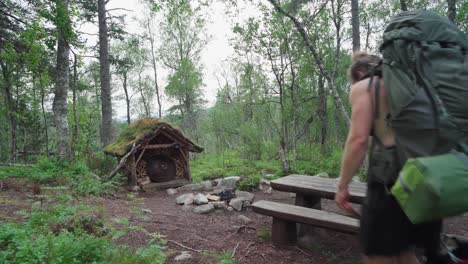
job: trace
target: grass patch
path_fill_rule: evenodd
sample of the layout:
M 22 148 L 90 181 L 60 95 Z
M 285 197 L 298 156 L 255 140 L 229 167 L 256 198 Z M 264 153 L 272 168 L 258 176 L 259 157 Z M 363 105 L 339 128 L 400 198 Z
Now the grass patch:
M 112 240 L 117 231 L 112 226 L 106 225 L 103 216 L 103 209 L 95 206 L 63 204 L 52 206 L 43 207 L 36 203 L 32 204 L 30 212 L 26 210 L 18 212 L 27 219 L 22 223 L 3 223 L 0 227 L 0 263 L 123 263 L 165 263 L 165 256 L 162 250 L 163 240 L 156 234 L 146 234 L 150 236 L 149 246 L 136 249 L 132 249 L 127 246 L 113 244 Z
M 116 191 L 121 180 L 121 178 L 117 177 L 110 181 L 104 183 L 97 179 L 95 174 L 91 171 L 85 162 L 79 161 L 70 162 L 57 160 L 46 158 L 40 158 L 34 167 L 0 167 L 0 180 L 11 178 L 24 180 L 28 183 L 46 186 L 50 189 L 61 186 L 66 188 L 70 188 L 69 192 L 79 195 L 85 196 L 88 195 L 107 195 Z
M 272 234 L 271 231 L 272 230 L 265 229 L 262 229 L 258 230 L 256 234 L 257 236 L 258 237 L 262 239 L 267 240 L 271 239 Z

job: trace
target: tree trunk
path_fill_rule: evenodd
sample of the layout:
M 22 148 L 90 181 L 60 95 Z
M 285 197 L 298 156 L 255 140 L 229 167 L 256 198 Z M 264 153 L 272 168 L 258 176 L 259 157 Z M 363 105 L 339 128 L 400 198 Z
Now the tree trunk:
M 448 8 L 448 17 L 452 22 L 456 24 L 456 0 L 447 0 Z
M 351 4 L 352 24 L 352 37 L 353 51 L 358 51 L 361 49 L 360 44 L 360 33 L 359 12 L 359 4 L 358 0 L 351 0 Z
M 139 89 L 142 99 L 143 104 L 145 111 L 145 116 L 148 117 L 150 116 L 150 112 L 144 94 L 142 86 L 142 79 L 141 74 L 142 76 L 143 67 L 141 67 L 139 72 L 139 76 L 138 83 Z
M 40 85 L 41 101 L 41 106 L 42 114 L 44 121 L 45 138 L 45 142 L 46 154 L 48 158 L 49 156 L 49 144 L 48 125 L 47 118 L 45 108 L 45 95 L 44 88 L 42 82 L 42 81 L 40 81 Z M 42 78 L 40 79 L 42 80 Z
M 285 97 L 284 93 L 284 89 L 280 83 L 279 85 L 280 107 L 281 114 L 280 143 L 280 147 L 279 151 L 282 167 L 283 174 L 284 173 L 288 173 L 290 170 L 288 159 L 288 155 L 286 145 L 287 132 L 286 130 L 285 107 L 284 97 Z
M 406 11 L 408 10 L 406 0 L 400 0 L 401 9 L 402 11 Z
M 293 16 L 287 12 L 274 0 L 268 0 L 276 9 L 280 13 L 288 17 L 294 24 L 297 29 L 301 35 L 306 45 L 311 52 L 316 63 L 320 71 L 327 81 L 329 87 L 332 92 L 336 105 L 340 111 L 348 127 L 350 123 L 350 118 L 348 113 L 339 94 L 334 80 L 325 67 L 323 63 L 322 59 L 319 55 L 316 48 L 309 38 L 302 24 Z
M 53 105 L 54 118 L 56 129 L 57 151 L 57 157 L 61 159 L 69 159 L 69 131 L 67 113 L 68 106 L 67 103 L 67 95 L 69 87 L 69 48 L 64 30 L 66 30 L 64 26 L 57 26 L 58 30 L 57 64 L 56 69 L 56 80 L 55 95 Z M 56 5 L 64 5 L 64 8 L 57 8 L 57 11 L 63 10 L 63 12 L 68 12 L 68 0 L 59 0 Z
M 108 55 L 108 37 L 106 15 L 106 0 L 98 0 L 98 9 L 99 31 L 99 49 L 100 71 L 101 93 L 102 126 L 101 127 L 101 142 L 104 147 L 111 143 L 113 139 L 112 122 L 112 105 L 111 98 L 110 75 L 110 67 Z
M 320 120 L 321 126 L 321 141 L 320 139 L 322 153 L 324 153 L 326 149 L 327 135 L 328 122 L 327 121 L 327 91 L 325 90 L 323 77 L 319 76 L 318 84 L 319 92 L 319 101 L 320 99 L 319 107 L 319 111 L 318 115 Z
M 130 114 L 130 100 L 127 87 L 127 74 L 125 71 L 123 74 L 123 86 L 125 94 L 126 105 L 127 113 L 127 122 L 129 125 L 131 121 Z
M 340 120 L 338 112 L 339 111 L 338 108 L 335 108 L 334 113 L 335 132 L 335 141 L 338 145 L 341 141 L 340 128 Z
M 5 92 L 5 102 L 7 111 L 7 118 L 9 122 L 10 140 L 10 156 L 9 160 L 15 162 L 16 162 L 16 143 L 17 139 L 16 134 L 17 136 L 16 114 L 16 110 L 11 91 L 12 91 L 11 71 L 9 70 L 7 65 L 3 63 L 0 63 L 2 70 L 3 80 Z
M 150 22 L 148 18 L 147 25 L 148 31 L 150 38 L 151 53 L 152 59 L 152 64 L 154 75 L 155 90 L 157 99 L 158 107 L 158 117 L 161 118 L 162 116 L 162 107 L 161 103 L 159 90 L 158 79 L 156 64 L 156 59 L 154 47 L 154 38 L 153 33 L 150 26 Z
M 78 140 L 78 126 L 77 105 L 77 77 L 78 79 L 77 72 L 77 57 L 75 53 L 74 55 L 73 70 L 73 78 L 72 85 L 73 99 L 72 104 L 73 102 L 73 129 L 72 136 L 71 153 L 71 157 L 74 158 L 75 156 L 75 151 Z

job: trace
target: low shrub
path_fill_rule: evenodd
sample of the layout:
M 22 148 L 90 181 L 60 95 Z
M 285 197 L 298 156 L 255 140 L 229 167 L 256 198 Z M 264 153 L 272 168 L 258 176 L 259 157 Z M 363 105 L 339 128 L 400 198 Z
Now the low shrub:
M 241 180 L 239 184 L 239 189 L 242 190 L 247 191 L 251 191 L 257 189 L 260 181 L 262 178 L 261 176 L 256 175 L 252 176 L 246 177 Z
M 5 223 L 0 226 L 0 263 L 123 263 L 165 263 L 165 256 L 161 248 L 162 243 L 158 236 L 153 235 L 148 247 L 133 249 L 120 245 L 116 245 L 111 242 L 115 232 L 121 232 L 115 230 L 110 226 L 106 226 L 101 209 L 93 206 L 83 206 L 61 205 L 46 207 L 34 205 L 31 209 L 31 213 L 21 212 L 27 219 L 23 224 L 12 223 Z

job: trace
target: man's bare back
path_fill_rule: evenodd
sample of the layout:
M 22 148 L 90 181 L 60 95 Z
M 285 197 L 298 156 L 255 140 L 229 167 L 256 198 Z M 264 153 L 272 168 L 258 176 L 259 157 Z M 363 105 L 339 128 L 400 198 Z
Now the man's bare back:
M 376 87 L 377 77 L 374 77 L 373 86 L 369 90 L 369 84 L 370 78 L 367 78 L 356 83 L 353 88 L 356 89 L 365 89 L 369 94 L 370 98 L 372 102 L 372 106 L 374 119 L 372 125 L 374 133 L 381 142 L 385 147 L 391 147 L 395 145 L 395 137 L 393 129 L 390 126 L 390 112 L 387 94 L 385 86 L 381 79 L 377 80 L 380 82 L 379 107 L 379 115 L 375 118 L 376 98 L 375 96 L 376 92 Z

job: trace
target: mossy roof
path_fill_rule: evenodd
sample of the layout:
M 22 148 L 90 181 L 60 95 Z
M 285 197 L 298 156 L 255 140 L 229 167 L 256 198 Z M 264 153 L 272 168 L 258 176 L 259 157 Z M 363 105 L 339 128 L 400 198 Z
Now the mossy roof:
M 143 118 L 133 122 L 122 130 L 114 142 L 104 148 L 104 152 L 111 155 L 116 156 L 123 156 L 129 152 L 132 148 L 133 144 L 139 144 L 145 139 L 149 137 L 154 135 L 158 128 L 163 127 L 173 134 L 178 139 L 182 141 L 188 146 L 190 151 L 200 152 L 204 149 L 195 144 L 183 135 L 181 131 L 175 128 L 170 124 L 161 120 L 153 118 Z

